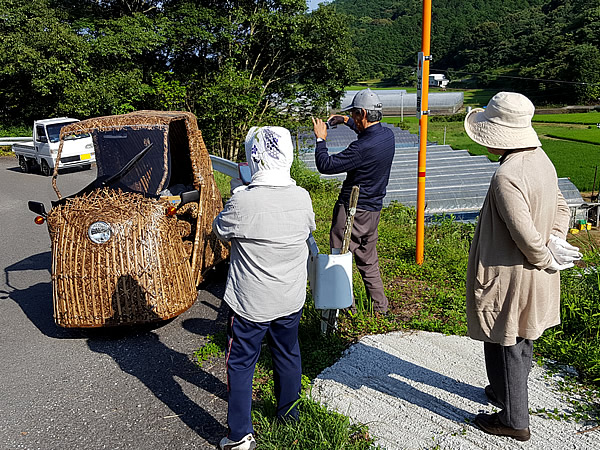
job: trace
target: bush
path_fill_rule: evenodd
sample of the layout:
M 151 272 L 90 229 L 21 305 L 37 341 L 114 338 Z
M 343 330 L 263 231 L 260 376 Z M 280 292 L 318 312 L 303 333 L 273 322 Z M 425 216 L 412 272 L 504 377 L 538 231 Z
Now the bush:
M 340 183 L 335 180 L 322 180 L 319 173 L 312 171 L 306 167 L 306 164 L 298 158 L 294 158 L 290 172 L 292 177 L 296 182 L 298 186 L 302 187 L 311 193 L 324 192 L 335 190 L 339 188 Z
M 456 113 L 458 114 L 446 115 L 434 115 L 430 117 L 431 122 L 464 122 L 465 116 L 466 118 L 466 113 Z

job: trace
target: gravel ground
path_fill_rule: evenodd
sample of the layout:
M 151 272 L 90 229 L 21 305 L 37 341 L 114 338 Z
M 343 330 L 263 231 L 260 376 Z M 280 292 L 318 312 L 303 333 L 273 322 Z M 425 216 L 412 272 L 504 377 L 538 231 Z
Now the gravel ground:
M 351 347 L 336 364 L 322 372 L 314 382 L 313 397 L 330 408 L 348 416 L 354 421 L 367 424 L 378 445 L 387 449 L 416 449 L 431 448 L 454 449 L 600 449 L 600 431 L 594 428 L 595 424 L 547 418 L 538 413 L 531 416 L 531 440 L 523 443 L 512 439 L 487 435 L 471 423 L 475 415 L 481 412 L 491 413 L 498 410 L 487 402 L 483 388 L 487 383 L 483 354 L 483 345 L 466 337 L 450 336 L 425 332 L 397 332 L 384 335 L 367 336 Z M 559 384 L 565 377 L 534 364 L 529 380 L 530 410 L 535 411 L 542 409 L 568 414 L 573 413 L 572 406 L 559 391 Z

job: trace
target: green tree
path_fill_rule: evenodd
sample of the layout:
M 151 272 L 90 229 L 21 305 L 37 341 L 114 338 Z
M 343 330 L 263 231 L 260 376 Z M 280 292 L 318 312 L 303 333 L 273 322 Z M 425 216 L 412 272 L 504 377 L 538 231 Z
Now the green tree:
M 343 18 L 331 8 L 323 7 L 307 15 L 305 0 L 274 0 L 270 1 L 248 1 L 206 2 L 207 8 L 198 8 L 187 2 L 174 3 L 167 14 L 174 26 L 170 34 L 172 52 L 170 56 L 173 69 L 186 84 L 191 108 L 196 114 L 206 137 L 214 152 L 234 160 L 241 156 L 241 144 L 250 126 L 270 123 L 290 126 L 290 119 L 300 120 L 312 112 L 316 113 L 329 102 L 339 100 L 344 87 L 351 79 L 354 61 L 350 55 L 351 43 Z
M 323 7 L 309 14 L 304 0 L 102 0 L 0 0 L 0 46 L 2 66 L 0 70 L 2 114 L 5 118 L 23 119 L 63 113 L 83 118 L 98 115 L 123 113 L 137 109 L 188 109 L 196 113 L 210 149 L 233 160 L 240 156 L 240 144 L 250 126 L 269 123 L 290 126 L 323 109 L 325 105 L 340 98 L 344 87 L 356 71 L 351 51 L 352 45 L 344 18 L 331 8 Z
M 5 123 L 12 124 L 28 123 L 33 119 L 45 116 L 60 115 L 70 112 L 70 107 L 76 99 L 70 97 L 69 88 L 78 82 L 81 74 L 88 71 L 87 59 L 89 51 L 89 47 L 85 40 L 73 33 L 67 23 L 50 7 L 47 0 L 0 0 L 0 116 Z
M 70 97 L 78 99 L 73 109 L 78 115 L 89 116 L 124 113 L 147 107 L 156 98 L 152 96 L 160 87 L 153 85 L 154 75 L 166 72 L 166 58 L 161 57 L 167 39 L 165 35 L 169 24 L 161 17 L 150 17 L 137 11 L 132 14 L 108 19 L 96 19 L 92 22 L 77 21 L 73 24 L 80 27 L 74 30 L 87 42 L 89 49 L 88 71 L 73 84 L 69 88 Z M 160 76 L 155 81 L 161 83 Z

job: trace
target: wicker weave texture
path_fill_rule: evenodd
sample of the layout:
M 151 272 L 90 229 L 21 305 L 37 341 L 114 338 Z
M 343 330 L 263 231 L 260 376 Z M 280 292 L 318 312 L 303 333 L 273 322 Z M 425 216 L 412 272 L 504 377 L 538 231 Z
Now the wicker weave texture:
M 189 155 L 188 163 L 191 167 L 194 187 L 200 190 L 201 197 L 199 205 L 200 210 L 192 230 L 192 242 L 191 263 L 193 282 L 197 285 L 202 282 L 207 271 L 215 265 L 229 257 L 229 246 L 218 239 L 212 231 L 212 223 L 217 214 L 223 209 L 222 199 L 213 176 L 213 169 L 209 154 L 197 125 L 196 117 L 192 113 L 184 111 L 165 111 L 143 110 L 126 114 L 93 118 L 70 124 L 61 129 L 61 145 L 64 138 L 72 134 L 87 133 L 94 129 L 99 130 L 119 129 L 126 127 L 139 129 L 157 127 L 169 127 L 174 129 L 173 124 L 182 121 L 185 125 L 187 148 L 172 149 L 172 151 L 186 151 Z M 61 195 L 56 184 L 57 170 L 51 180 L 59 199 Z M 59 148 L 58 159 L 60 159 L 61 148 Z
M 96 327 L 108 325 L 143 323 L 166 319 L 178 315 L 193 304 L 197 296 L 188 253 L 181 239 L 183 230 L 176 217 L 165 216 L 166 202 L 148 199 L 139 194 L 122 192 L 105 188 L 80 197 L 69 199 L 66 204 L 52 209 L 47 218 L 52 244 L 53 261 L 52 278 L 55 320 L 58 325 L 65 327 Z M 89 226 L 99 220 L 110 224 L 112 236 L 105 244 L 94 244 L 88 236 Z

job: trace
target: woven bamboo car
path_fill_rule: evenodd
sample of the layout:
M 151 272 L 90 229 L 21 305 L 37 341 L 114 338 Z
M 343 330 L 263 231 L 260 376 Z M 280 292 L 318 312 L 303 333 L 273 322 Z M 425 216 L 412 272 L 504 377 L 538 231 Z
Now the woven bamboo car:
M 62 327 L 96 327 L 145 323 L 169 319 L 188 309 L 197 299 L 196 288 L 208 270 L 228 257 L 228 248 L 218 240 L 212 231 L 212 221 L 222 208 L 222 200 L 214 180 L 211 162 L 194 115 L 186 112 L 139 111 L 127 114 L 89 119 L 63 127 L 60 135 L 59 160 L 65 137 L 89 133 L 93 140 L 97 164 L 97 179 L 81 191 L 68 197 L 62 197 L 56 182 L 58 170 L 54 171 L 52 183 L 58 197 L 47 215 L 40 203 L 30 202 L 30 209 L 45 215 L 52 244 L 52 284 L 55 322 Z

